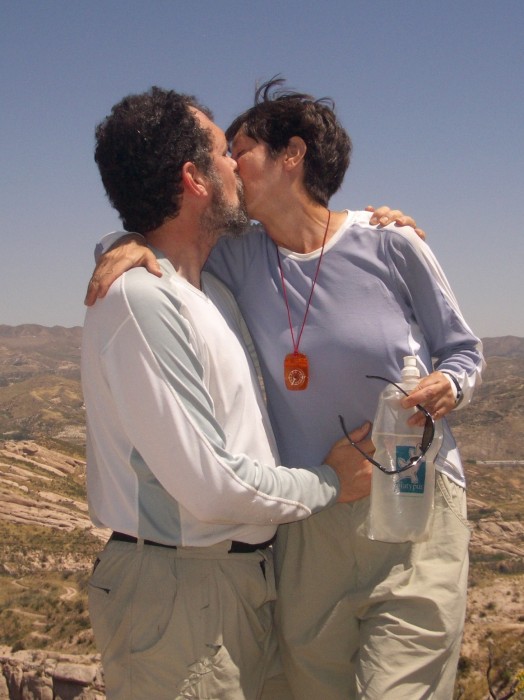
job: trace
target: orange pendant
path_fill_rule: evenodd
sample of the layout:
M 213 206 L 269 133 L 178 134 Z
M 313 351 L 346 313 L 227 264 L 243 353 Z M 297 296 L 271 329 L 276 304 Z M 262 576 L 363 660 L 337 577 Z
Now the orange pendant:
M 286 355 L 284 363 L 284 374 L 286 389 L 293 391 L 298 391 L 307 389 L 309 378 L 309 370 L 308 359 L 305 354 L 296 352 Z

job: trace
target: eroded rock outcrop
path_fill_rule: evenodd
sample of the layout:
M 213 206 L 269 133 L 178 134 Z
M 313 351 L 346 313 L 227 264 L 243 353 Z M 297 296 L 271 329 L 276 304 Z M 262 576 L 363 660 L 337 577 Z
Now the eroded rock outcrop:
M 48 651 L 30 651 L 26 650 L 11 652 L 8 647 L 0 647 L 0 700 L 104 700 L 105 696 L 102 670 L 99 655 L 74 656 Z
M 37 525 L 69 532 L 76 530 L 87 531 L 101 539 L 107 539 L 107 531 L 94 527 L 89 517 L 85 497 L 80 500 L 52 491 L 52 483 L 59 483 L 61 479 L 76 478 L 84 479 L 85 471 L 85 462 L 42 446 L 33 441 L 11 441 L 0 442 L 0 519 L 27 525 Z

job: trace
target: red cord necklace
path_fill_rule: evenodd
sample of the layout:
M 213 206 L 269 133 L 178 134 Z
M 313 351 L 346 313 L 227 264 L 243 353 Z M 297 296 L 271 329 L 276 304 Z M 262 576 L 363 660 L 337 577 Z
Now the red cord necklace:
M 286 306 L 293 348 L 293 352 L 287 355 L 284 360 L 284 374 L 286 389 L 294 391 L 307 389 L 309 381 L 309 364 L 307 356 L 299 351 L 299 345 L 305 325 L 317 279 L 324 251 L 330 220 L 330 212 L 328 209 L 328 217 L 320 254 L 315 274 L 312 283 L 311 290 L 300 330 L 296 342 L 293 328 L 284 275 L 278 248 L 276 244 L 277 256 L 282 284 L 284 298 Z

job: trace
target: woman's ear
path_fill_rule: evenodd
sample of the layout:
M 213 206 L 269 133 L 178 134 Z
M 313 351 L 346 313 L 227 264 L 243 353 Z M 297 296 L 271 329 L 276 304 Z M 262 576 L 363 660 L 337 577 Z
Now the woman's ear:
M 294 136 L 290 138 L 285 150 L 284 166 L 290 169 L 294 168 L 303 161 L 307 150 L 306 142 L 300 136 Z

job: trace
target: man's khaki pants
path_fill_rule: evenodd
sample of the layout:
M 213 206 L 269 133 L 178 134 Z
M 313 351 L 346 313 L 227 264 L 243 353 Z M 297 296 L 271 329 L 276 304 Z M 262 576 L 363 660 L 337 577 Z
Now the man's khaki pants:
M 170 548 L 110 540 L 101 554 L 89 584 L 89 608 L 96 641 L 102 656 L 108 700 L 185 700 L 191 698 L 211 700 L 255 700 L 262 697 L 278 699 L 278 694 L 262 695 L 265 677 L 277 673 L 276 642 L 273 626 L 274 578 L 271 550 L 229 555 L 229 542 L 206 548 Z

